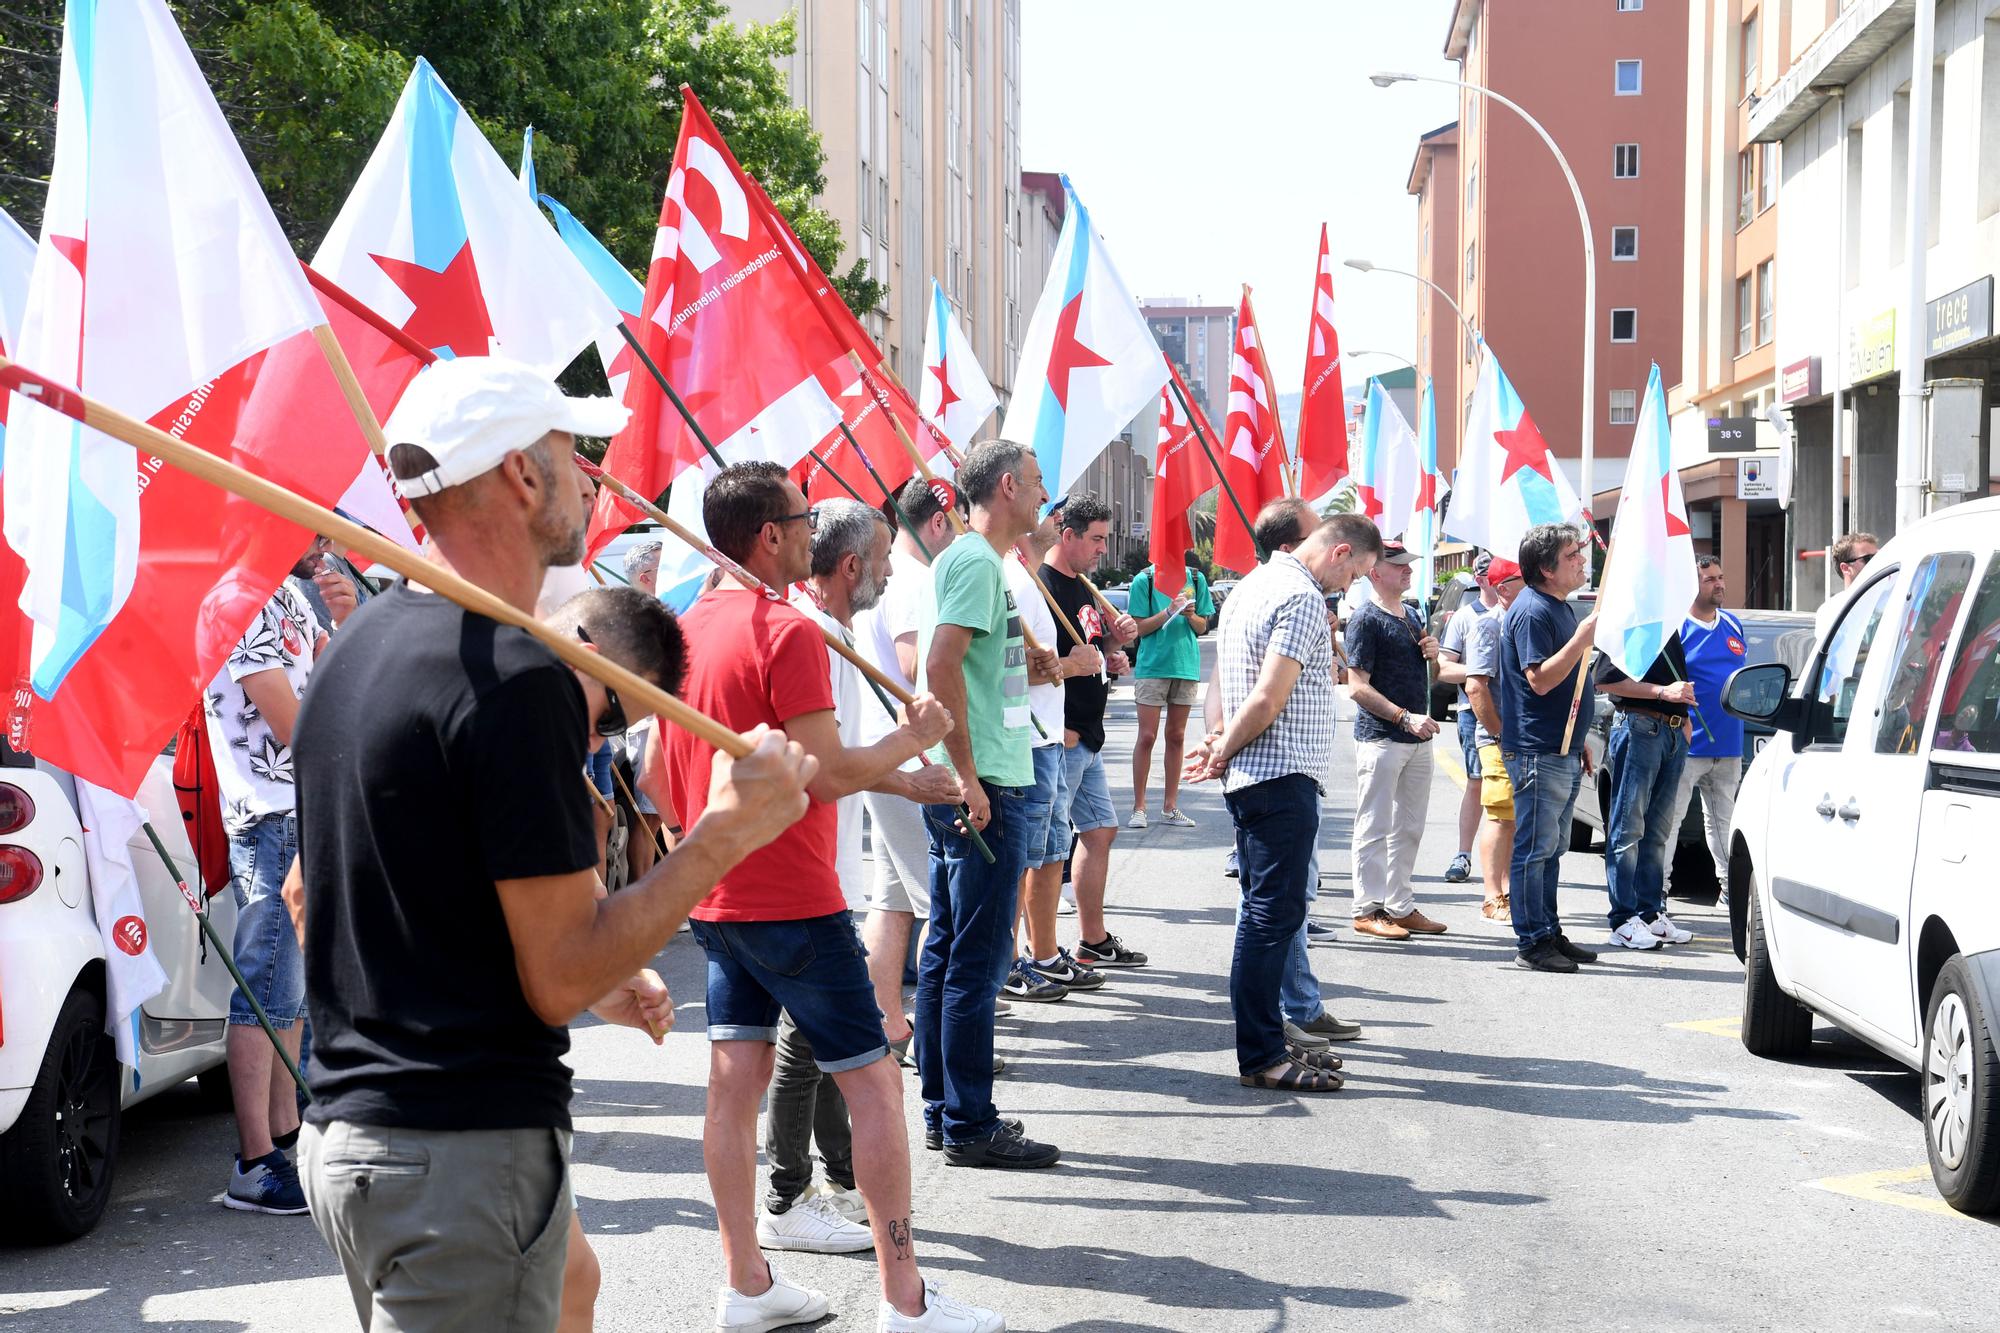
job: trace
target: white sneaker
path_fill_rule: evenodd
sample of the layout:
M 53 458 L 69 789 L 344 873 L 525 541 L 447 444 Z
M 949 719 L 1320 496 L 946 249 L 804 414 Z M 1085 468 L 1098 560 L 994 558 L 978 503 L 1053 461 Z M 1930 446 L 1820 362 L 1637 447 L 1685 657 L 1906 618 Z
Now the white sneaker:
M 1131 829 L 1144 829 L 1148 827 L 1148 819 L 1147 812 L 1142 809 L 1135 809 L 1128 820 L 1127 827 Z
M 922 1316 L 912 1317 L 903 1315 L 886 1301 L 881 1303 L 877 1326 L 878 1333 L 999 1333 L 1007 1327 L 1004 1318 L 995 1312 L 952 1299 L 943 1295 L 933 1279 L 925 1279 L 926 1308 Z
M 1076 915 L 1077 909 L 1074 898 L 1065 886 L 1063 896 L 1059 899 L 1057 910 L 1059 915 Z
M 868 1213 L 864 1198 L 857 1189 L 841 1187 L 829 1184 L 815 1188 L 812 1192 L 822 1199 L 842 1217 L 851 1222 L 864 1227 L 868 1225 Z
M 1193 828 L 1197 826 L 1195 821 L 1177 808 L 1163 812 L 1163 822 L 1170 826 L 1182 828 Z
M 852 1253 L 873 1248 L 873 1238 L 870 1230 L 849 1220 L 825 1197 L 808 1197 L 797 1201 L 783 1213 L 763 1212 L 758 1219 L 757 1233 L 760 1246 L 767 1249 L 830 1254 Z
M 771 1271 L 772 1286 L 759 1296 L 747 1296 L 727 1286 L 719 1288 L 716 1321 L 717 1333 L 768 1333 L 772 1330 L 818 1320 L 828 1312 L 828 1303 L 824 1293 L 788 1283 L 773 1266 Z
M 1657 948 L 1661 941 L 1641 919 L 1635 916 L 1626 921 L 1609 934 L 1610 944 L 1630 949 L 1643 950 Z
M 1665 912 L 1661 912 L 1649 926 L 1650 932 L 1663 943 L 1683 944 L 1692 940 L 1692 933 L 1673 922 Z

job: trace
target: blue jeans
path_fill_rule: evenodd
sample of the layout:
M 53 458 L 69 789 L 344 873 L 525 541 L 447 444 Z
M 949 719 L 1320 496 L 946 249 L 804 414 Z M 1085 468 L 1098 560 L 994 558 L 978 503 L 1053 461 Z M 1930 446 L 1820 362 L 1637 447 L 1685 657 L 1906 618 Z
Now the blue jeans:
M 931 911 L 921 954 L 914 1004 L 914 1049 L 920 1073 L 926 1126 L 940 1128 L 947 1143 L 962 1144 L 988 1139 L 1000 1126 L 992 1096 L 995 999 L 1011 956 L 1018 889 L 1029 858 L 1030 823 L 1025 808 L 1032 789 L 983 783 L 992 817 L 981 835 L 996 859 L 990 865 L 955 827 L 956 807 L 947 804 L 923 807 L 931 844 Z
M 781 1010 L 809 1044 L 820 1071 L 833 1074 L 867 1066 L 889 1053 L 880 1014 L 866 968 L 866 955 L 848 911 L 788 921 L 690 921 L 690 931 L 707 956 L 706 1001 L 707 1034 L 710 1040 L 778 1042 Z
M 1304 774 L 1290 774 L 1227 793 L 1225 797 L 1235 828 L 1242 898 L 1232 958 L 1230 987 L 1239 1071 L 1248 1075 L 1269 1069 L 1286 1059 L 1280 996 L 1284 977 L 1306 918 L 1308 884 L 1320 820 L 1318 784 Z
M 1676 830 L 1680 817 L 1679 784 L 1689 749 L 1686 726 L 1673 727 L 1661 716 L 1620 709 L 1610 731 L 1608 758 L 1613 783 L 1607 834 L 1606 872 L 1610 903 L 1607 920 L 1614 931 L 1631 917 L 1661 913 L 1665 904 L 1664 881 L 1666 849 Z
M 233 950 L 243 978 L 276 1029 L 287 1029 L 304 1013 L 305 989 L 304 968 L 293 923 L 281 896 L 282 884 L 297 853 L 297 825 L 293 813 L 265 814 L 248 827 L 230 836 L 230 858 L 233 888 L 239 911 L 233 938 Z M 259 1020 L 241 988 L 231 991 L 229 1023 L 253 1027 Z
M 1503 758 L 1514 793 L 1516 828 L 1510 866 L 1510 891 L 1512 923 L 1522 952 L 1561 933 L 1557 904 L 1557 891 L 1562 855 L 1567 845 L 1572 812 L 1580 785 L 1581 765 L 1576 756 L 1503 751 Z

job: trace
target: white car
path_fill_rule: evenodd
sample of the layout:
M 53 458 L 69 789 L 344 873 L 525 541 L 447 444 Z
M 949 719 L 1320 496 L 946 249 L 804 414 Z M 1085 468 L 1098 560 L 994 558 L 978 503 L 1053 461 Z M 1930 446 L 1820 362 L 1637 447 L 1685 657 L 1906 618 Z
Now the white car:
M 1784 663 L 1745 667 L 1729 682 L 1729 711 L 1777 730 L 1746 773 L 1735 810 L 1729 879 L 1738 949 L 1746 964 L 1742 1040 L 1754 1054 L 1785 1057 L 1807 1049 L 1815 1013 L 1919 1071 L 1928 1157 L 1939 1192 L 1967 1212 L 2000 1212 L 2000 838 L 2000 505 L 1996 498 L 1949 508 L 1898 535 L 1880 550 L 1854 584 L 1796 684 Z
M 15 1240 L 40 1243 L 76 1238 L 93 1228 L 108 1202 L 118 1153 L 122 1109 L 195 1076 L 216 1099 L 226 1095 L 225 1028 L 233 981 L 142 829 L 132 843 L 150 946 L 168 975 L 168 986 L 136 1013 L 137 1069 L 119 1064 L 105 1024 L 104 946 L 92 912 L 80 826 L 70 776 L 0 746 L 0 1201 L 0 1232 Z M 139 797 L 187 883 L 199 882 L 174 793 L 169 759 L 157 761 Z M 207 900 L 212 922 L 223 941 L 233 939 L 237 908 L 231 892 Z

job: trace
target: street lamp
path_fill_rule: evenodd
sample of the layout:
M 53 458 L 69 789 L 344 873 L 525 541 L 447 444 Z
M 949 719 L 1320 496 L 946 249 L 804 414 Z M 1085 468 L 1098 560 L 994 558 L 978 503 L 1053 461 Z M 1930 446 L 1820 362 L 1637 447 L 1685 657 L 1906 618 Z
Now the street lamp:
M 1489 88 L 1457 79 L 1398 72 L 1378 72 L 1368 76 L 1371 83 L 1382 89 L 1401 82 L 1423 82 L 1450 86 L 1485 97 L 1514 111 L 1536 132 L 1554 156 L 1567 181 L 1577 209 L 1582 232 L 1585 266 L 1585 325 L 1582 373 L 1581 481 L 1586 514 L 1594 501 L 1593 472 L 1594 448 L 1595 292 L 1596 282 L 1594 236 L 1583 194 L 1569 163 L 1545 127 L 1515 101 Z
M 1417 368 L 1412 361 L 1397 354 L 1379 351 L 1357 349 L 1343 352 L 1343 360 L 1355 357 L 1372 356 L 1379 356 L 1394 360 L 1416 372 Z
M 1378 265 L 1366 259 L 1349 259 L 1344 262 L 1345 266 L 1363 273 L 1383 273 L 1406 277 L 1430 287 L 1452 310 L 1463 328 L 1468 340 L 1477 340 L 1476 332 L 1459 305 L 1449 293 L 1437 283 L 1414 272 Z

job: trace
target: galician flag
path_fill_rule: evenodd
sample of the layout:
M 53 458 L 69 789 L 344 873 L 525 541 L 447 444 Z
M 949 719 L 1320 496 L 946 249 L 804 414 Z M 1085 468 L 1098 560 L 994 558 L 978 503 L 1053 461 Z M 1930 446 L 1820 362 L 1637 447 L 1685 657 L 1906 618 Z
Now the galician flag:
M 1427 375 L 1422 383 L 1418 432 L 1419 476 L 1410 530 L 1419 558 L 1418 573 L 1420 594 L 1427 605 L 1433 588 L 1435 551 L 1438 542 L 1443 501 L 1450 488 L 1438 469 L 1436 411 L 1433 382 Z
M 17 338 L 25 308 L 36 252 L 36 243 L 4 210 L 0 208 L 0 355 L 10 355 Z M 4 444 L 9 395 L 0 392 L 0 445 Z
M 1642 679 L 1686 617 L 1700 585 L 1683 493 L 1672 460 L 1669 422 L 1658 366 L 1653 364 L 1638 417 L 1597 603 L 1598 617 L 1595 636 L 1596 648 L 1632 679 Z
M 504 354 L 554 376 L 618 319 L 611 303 L 540 217 L 519 183 L 427 61 L 419 57 L 380 141 L 313 261 L 313 266 L 438 356 Z
M 616 308 L 621 322 L 636 334 L 643 303 L 644 287 L 560 201 L 537 191 L 532 151 L 533 127 L 525 131 L 519 178 L 527 193 L 553 215 L 558 236 L 606 299 Z M 595 343 L 613 398 L 623 399 L 630 372 L 641 367 L 616 322 L 596 335 Z
M 22 561 L 0 572 L 0 666 L 10 687 L 9 736 L 79 777 L 130 796 L 169 737 L 310 539 L 305 531 L 92 430 L 47 405 L 23 371 L 81 392 L 323 504 L 337 504 L 370 460 L 367 444 L 311 334 L 327 318 L 162 0 L 69 0 L 65 19 L 55 153 L 41 237 L 10 371 L 0 377 L 0 392 L 12 388 L 1 474 L 6 540 Z
M 1490 347 L 1481 344 L 1479 370 L 1457 471 L 1455 496 L 1444 525 L 1447 534 L 1513 560 L 1522 538 L 1530 528 L 1540 524 L 1578 521 L 1584 509 L 1571 482 L 1558 464 Z
M 1304 383 L 1296 442 L 1300 472 L 1300 496 L 1314 501 L 1332 491 L 1349 471 L 1346 405 L 1333 290 L 1333 264 L 1326 227 L 1323 223 L 1310 321 Z
M 1351 475 L 1357 489 L 1358 511 L 1375 522 L 1384 539 L 1398 539 L 1412 532 L 1422 472 L 1418 438 L 1379 379 L 1371 376 L 1359 452 Z
M 1153 399 L 1166 382 L 1166 362 L 1072 185 L 1063 177 L 1066 210 L 1049 275 L 1026 334 L 1012 398 L 1000 434 L 1002 438 L 1034 448 L 1051 496 L 1064 496 L 1095 458 Z
M 935 276 L 931 280 L 930 314 L 926 323 L 923 379 L 919 389 L 919 407 L 925 417 L 943 434 L 955 450 L 963 452 L 998 406 L 998 399 L 955 317 Z

